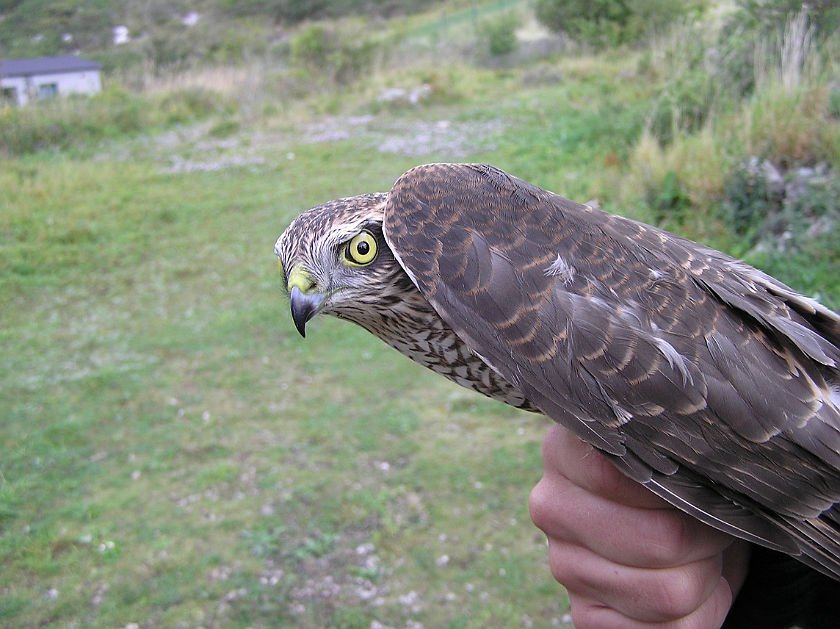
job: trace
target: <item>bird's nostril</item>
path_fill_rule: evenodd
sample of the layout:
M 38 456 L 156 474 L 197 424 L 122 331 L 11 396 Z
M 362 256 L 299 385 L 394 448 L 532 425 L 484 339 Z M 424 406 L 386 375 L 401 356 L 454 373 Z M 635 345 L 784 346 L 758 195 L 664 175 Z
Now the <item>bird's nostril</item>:
M 296 288 L 304 294 L 309 294 L 315 289 L 316 283 L 313 277 L 306 271 L 299 266 L 294 266 L 288 276 L 288 280 L 287 289 L 291 292 L 292 288 Z

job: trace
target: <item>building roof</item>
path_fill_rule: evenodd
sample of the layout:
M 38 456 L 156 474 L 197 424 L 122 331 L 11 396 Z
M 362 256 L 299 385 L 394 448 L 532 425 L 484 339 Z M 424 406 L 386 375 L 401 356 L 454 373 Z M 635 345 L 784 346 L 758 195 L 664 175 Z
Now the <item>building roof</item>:
M 8 77 L 37 75 L 42 74 L 52 74 L 100 70 L 102 66 L 96 62 L 71 55 L 62 56 L 14 59 L 0 61 L 0 76 Z

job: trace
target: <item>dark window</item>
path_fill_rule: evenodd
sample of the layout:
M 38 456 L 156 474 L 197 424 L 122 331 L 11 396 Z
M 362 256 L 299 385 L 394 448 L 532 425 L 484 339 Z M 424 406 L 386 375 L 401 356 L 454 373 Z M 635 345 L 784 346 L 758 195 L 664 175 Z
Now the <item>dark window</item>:
M 17 93 L 17 89 L 14 87 L 5 87 L 0 89 L 0 105 L 16 105 L 18 102 Z
M 58 87 L 56 83 L 51 83 L 49 84 L 42 84 L 38 86 L 38 98 L 48 98 L 56 96 L 58 93 Z

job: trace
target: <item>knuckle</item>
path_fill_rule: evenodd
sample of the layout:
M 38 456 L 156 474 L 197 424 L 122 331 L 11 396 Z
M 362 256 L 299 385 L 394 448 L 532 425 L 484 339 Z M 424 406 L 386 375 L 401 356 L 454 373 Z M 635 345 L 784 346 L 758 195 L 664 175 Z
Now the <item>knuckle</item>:
M 547 472 L 532 490 L 529 497 L 529 512 L 532 522 L 549 537 L 566 537 L 569 532 L 569 523 L 570 511 L 568 507 L 569 485 L 561 476 Z
M 569 590 L 574 590 L 580 582 L 580 562 L 576 557 L 572 549 L 568 545 L 554 542 L 551 542 L 549 546 L 549 564 L 552 575 L 558 582 L 562 584 Z
M 572 624 L 577 629 L 603 629 L 603 616 L 596 607 L 590 604 L 578 603 L 570 599 L 571 607 Z
M 529 512 L 531 519 L 535 526 L 544 531 L 547 529 L 551 521 L 551 513 L 553 505 L 553 496 L 544 477 L 532 490 L 529 497 Z
M 703 616 L 712 619 L 711 623 L 707 623 L 707 626 L 721 627 L 732 605 L 733 601 L 732 593 L 725 581 L 722 581 L 724 587 L 718 586 L 704 604 L 708 608 Z
M 696 570 L 685 569 L 676 571 L 660 583 L 657 595 L 659 599 L 657 603 L 657 608 L 662 615 L 673 619 L 683 618 L 691 614 L 701 606 L 708 594 L 706 584 Z
M 654 526 L 650 527 L 645 535 L 645 550 L 654 566 L 671 567 L 683 565 L 691 552 L 693 541 L 690 530 L 690 525 L 682 513 L 675 510 L 662 510 L 657 512 Z

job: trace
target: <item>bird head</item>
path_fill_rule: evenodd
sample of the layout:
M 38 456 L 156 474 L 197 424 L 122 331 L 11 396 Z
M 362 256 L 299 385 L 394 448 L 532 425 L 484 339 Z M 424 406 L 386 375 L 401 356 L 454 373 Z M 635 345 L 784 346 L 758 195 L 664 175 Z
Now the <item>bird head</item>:
M 295 219 L 276 242 L 275 251 L 284 274 L 284 285 L 289 294 L 293 320 L 299 333 L 305 337 L 305 324 L 320 312 L 347 319 L 368 328 L 375 308 L 382 305 L 382 292 L 394 284 L 394 276 L 404 274 L 387 244 L 382 231 L 386 193 L 374 193 L 335 200 L 308 210 Z

